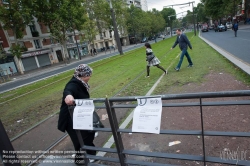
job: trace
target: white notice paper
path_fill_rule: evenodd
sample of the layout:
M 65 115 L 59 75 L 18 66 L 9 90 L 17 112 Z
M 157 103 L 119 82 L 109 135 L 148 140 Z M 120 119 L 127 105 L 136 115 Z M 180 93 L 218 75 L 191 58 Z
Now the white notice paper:
M 162 111 L 162 102 L 161 98 L 140 98 L 142 99 L 137 99 L 138 105 L 135 109 L 134 111 L 132 128 L 132 132 L 136 132 L 151 133 L 159 134 L 160 132 L 161 119 Z
M 73 117 L 73 129 L 88 130 L 93 130 L 93 119 L 94 105 L 93 100 L 79 100 L 77 99 L 75 100 L 76 106 L 74 110 Z

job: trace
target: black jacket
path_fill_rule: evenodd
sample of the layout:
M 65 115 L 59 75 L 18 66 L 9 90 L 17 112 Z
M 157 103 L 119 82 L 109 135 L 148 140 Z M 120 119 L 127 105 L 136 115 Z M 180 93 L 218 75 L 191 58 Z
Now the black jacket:
M 177 38 L 173 46 L 171 47 L 174 48 L 178 43 L 181 50 L 186 49 L 187 49 L 188 45 L 191 50 L 192 48 L 192 47 L 190 43 L 190 42 L 185 34 L 181 34 L 180 36 L 177 36 Z
M 73 99 L 86 99 L 90 97 L 90 96 L 85 86 L 79 80 L 74 77 L 66 84 L 63 94 L 62 103 L 61 105 L 59 117 L 58 124 L 58 129 L 63 132 L 65 132 L 65 130 L 67 127 L 67 125 L 69 125 L 73 126 L 73 123 L 68 110 L 68 107 L 64 100 L 67 95 L 71 95 L 75 98 Z

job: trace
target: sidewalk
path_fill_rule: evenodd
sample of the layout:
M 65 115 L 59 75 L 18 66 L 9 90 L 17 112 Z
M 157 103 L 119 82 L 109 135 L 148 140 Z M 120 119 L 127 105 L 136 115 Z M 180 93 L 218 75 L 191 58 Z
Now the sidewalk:
M 208 40 L 203 37 L 202 37 L 201 33 L 199 33 L 199 37 L 205 42 L 226 58 L 235 65 L 249 75 L 250 75 L 250 65 L 246 62 L 240 59 L 234 55 L 225 50 L 212 42 Z M 250 33 L 250 24 L 246 24 L 246 25 L 242 23 L 240 23 L 239 26 L 239 31 L 243 30 L 244 31 L 249 31 Z

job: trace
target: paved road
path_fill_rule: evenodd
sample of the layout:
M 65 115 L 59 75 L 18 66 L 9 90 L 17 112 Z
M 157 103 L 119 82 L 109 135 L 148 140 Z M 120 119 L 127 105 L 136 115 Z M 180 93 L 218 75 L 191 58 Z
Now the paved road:
M 238 31 L 238 37 L 234 37 L 234 33 L 231 29 L 227 31 L 223 32 L 215 32 L 211 30 L 208 32 L 201 32 L 202 37 L 203 37 L 213 43 L 230 53 L 236 57 L 249 64 L 250 64 L 250 44 L 249 46 L 250 40 L 250 27 L 246 27 L 248 28 L 240 29 Z
M 20 78 L 20 77 L 14 81 L 13 81 L 3 84 L 0 85 L 0 93 L 2 93 L 16 88 L 24 85 L 29 84 L 38 80 L 45 79 L 43 78 L 49 77 L 62 72 L 73 69 L 74 68 L 78 65 L 83 63 L 83 62 L 87 64 L 103 59 L 110 57 L 111 57 L 118 54 L 118 52 L 116 52 L 110 53 L 108 51 L 106 55 L 102 55 L 91 58 L 86 59 L 84 58 L 80 61 L 75 62 L 65 66 L 64 64 L 60 65 L 55 68 L 51 67 L 51 70 L 49 67 L 45 72 L 43 69 L 39 70 L 36 72 L 31 72 L 31 74 L 26 74 Z M 143 44 L 139 44 L 131 46 L 128 46 L 124 48 L 123 49 L 124 52 L 136 49 L 142 47 Z M 154 43 L 154 41 L 150 41 L 150 43 Z M 162 39 L 158 39 L 158 41 L 160 40 Z

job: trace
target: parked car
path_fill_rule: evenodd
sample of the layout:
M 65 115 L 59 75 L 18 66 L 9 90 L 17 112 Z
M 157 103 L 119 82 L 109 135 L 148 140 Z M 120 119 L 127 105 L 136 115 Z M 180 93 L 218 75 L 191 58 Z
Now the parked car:
M 210 25 L 212 26 L 209 26 L 209 30 L 213 30 L 214 29 L 214 25 Z
M 231 22 L 227 22 L 226 25 L 227 28 L 230 29 L 232 28 L 232 23 Z
M 148 41 L 148 37 L 144 37 L 141 41 L 141 43 L 149 42 Z
M 217 32 L 220 31 L 218 32 L 227 31 L 227 26 L 226 26 L 222 24 L 220 25 L 219 25 L 215 28 L 215 32 Z
M 208 29 L 208 25 L 207 24 L 203 24 L 201 28 L 202 32 L 208 32 L 209 30 Z

